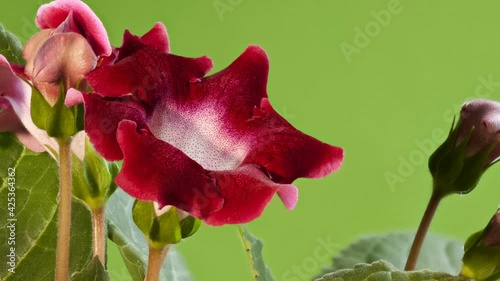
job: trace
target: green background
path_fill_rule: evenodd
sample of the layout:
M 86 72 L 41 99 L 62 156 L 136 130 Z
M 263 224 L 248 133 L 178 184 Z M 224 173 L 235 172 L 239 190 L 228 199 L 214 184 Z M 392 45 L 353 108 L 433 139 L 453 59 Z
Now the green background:
M 300 189 L 300 199 L 295 211 L 287 212 L 278 199 L 274 200 L 259 219 L 249 224 L 249 229 L 265 241 L 264 254 L 277 279 L 285 281 L 308 280 L 330 261 L 321 241 L 330 241 L 336 250 L 363 234 L 416 228 L 431 190 L 431 179 L 427 169 L 426 159 L 442 140 L 451 123 L 451 116 L 457 113 L 464 100 L 482 96 L 500 100 L 500 3 L 492 1 L 347 1 L 343 1 L 187 0 L 97 1 L 87 1 L 102 20 L 114 45 L 120 45 L 123 30 L 128 27 L 134 34 L 143 34 L 158 21 L 164 22 L 169 30 L 172 53 L 187 56 L 209 55 L 215 62 L 215 72 L 225 67 L 250 44 L 258 44 L 268 52 L 271 64 L 268 92 L 273 106 L 299 129 L 326 142 L 344 147 L 345 161 L 339 172 L 320 180 L 299 180 L 295 183 Z M 215 228 L 203 226 L 195 237 L 182 243 L 179 247 L 197 280 L 252 280 L 235 226 Z M 444 201 L 430 230 L 463 239 L 486 224 L 500 202 L 500 167 L 493 167 L 484 177 L 476 191 L 466 196 L 453 196 Z M 24 40 L 36 31 L 33 22 L 37 7 L 43 2 L 23 1 L 2 2 L 0 22 Z M 114 247 L 109 247 L 112 280 L 126 280 L 127 273 Z M 377 23 L 375 13 L 392 10 L 390 21 Z M 348 44 L 357 51 L 347 57 L 340 47 Z M 356 27 L 369 38 L 363 41 Z

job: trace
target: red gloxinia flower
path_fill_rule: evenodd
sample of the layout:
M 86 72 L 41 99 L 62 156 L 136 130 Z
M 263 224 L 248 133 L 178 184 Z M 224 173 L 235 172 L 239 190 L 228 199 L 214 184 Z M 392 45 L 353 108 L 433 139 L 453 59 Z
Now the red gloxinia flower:
M 116 180 L 117 184 L 132 196 L 139 199 L 158 202 L 160 206 L 173 205 L 212 225 L 246 223 L 258 217 L 276 192 L 287 208 L 292 209 L 298 200 L 298 191 L 291 183 L 299 177 L 317 178 L 326 176 L 340 167 L 343 157 L 343 149 L 328 145 L 298 131 L 273 109 L 267 98 L 266 88 L 269 65 L 266 53 L 258 46 L 249 46 L 240 57 L 224 70 L 207 77 L 203 76 L 212 68 L 212 61 L 207 57 L 187 58 L 167 53 L 168 43 L 166 32 L 158 25 L 141 39 L 126 32 L 115 64 L 98 68 L 88 74 L 87 79 L 95 93 L 84 96 L 86 131 L 97 150 L 108 160 L 124 160 L 122 169 Z

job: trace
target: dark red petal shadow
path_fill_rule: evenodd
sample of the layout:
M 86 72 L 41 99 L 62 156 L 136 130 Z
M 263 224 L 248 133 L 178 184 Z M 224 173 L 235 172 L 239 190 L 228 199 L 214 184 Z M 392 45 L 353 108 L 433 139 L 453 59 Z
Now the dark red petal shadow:
M 112 101 L 106 100 L 95 94 L 83 94 L 85 113 L 85 129 L 96 150 L 109 161 L 114 161 L 123 159 L 123 153 L 119 146 L 117 139 L 117 131 L 119 122 L 123 120 L 131 120 L 137 123 L 140 128 L 147 128 L 145 110 L 141 104 L 134 100 L 132 96 L 125 97 Z

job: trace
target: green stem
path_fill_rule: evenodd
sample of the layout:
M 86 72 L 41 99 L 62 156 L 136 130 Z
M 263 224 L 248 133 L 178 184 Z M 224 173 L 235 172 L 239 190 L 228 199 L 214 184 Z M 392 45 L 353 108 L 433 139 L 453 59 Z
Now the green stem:
M 97 256 L 103 265 L 105 265 L 106 245 L 105 217 L 104 207 L 100 207 L 98 208 L 92 209 L 91 213 L 92 215 L 93 239 L 93 250 L 94 256 Z
M 58 227 L 57 247 L 56 256 L 56 262 L 55 281 L 67 281 L 69 278 L 69 265 L 70 243 L 71 211 L 72 187 L 71 156 L 71 152 L 70 148 L 71 144 L 71 139 L 66 139 L 64 140 L 59 140 L 59 176 L 60 180 L 59 189 L 59 204 Z
M 410 271 L 415 270 L 416 265 L 420 251 L 422 247 L 424 240 L 430 226 L 432 220 L 440 202 L 443 197 L 438 194 L 433 192 L 421 221 L 420 225 L 418 229 L 411 248 L 407 261 L 405 268 L 406 271 Z
M 162 249 L 155 248 L 151 246 L 149 248 L 149 252 L 148 263 L 147 272 L 145 281 L 158 281 L 162 266 L 167 254 L 168 254 L 169 247 L 168 246 Z

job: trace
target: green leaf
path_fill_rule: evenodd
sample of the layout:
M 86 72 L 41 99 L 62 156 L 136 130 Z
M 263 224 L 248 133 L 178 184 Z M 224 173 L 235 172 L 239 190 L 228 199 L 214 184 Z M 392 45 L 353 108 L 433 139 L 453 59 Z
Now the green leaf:
M 398 270 L 397 268 L 388 262 L 384 261 L 378 261 L 371 264 L 358 264 L 352 269 L 341 269 L 333 273 L 329 273 L 315 281 L 423 281 L 427 280 L 431 281 L 466 281 L 471 280 L 463 277 L 453 276 L 440 272 L 435 272 L 427 270 L 406 272 Z
M 238 226 L 239 233 L 250 261 L 254 281 L 274 281 L 275 279 L 267 265 L 265 264 L 262 253 L 263 245 L 262 241 L 253 236 L 243 224 Z
M 109 281 L 110 279 L 107 271 L 106 271 L 98 258 L 99 257 L 94 257 L 87 265 L 82 271 L 75 273 L 71 276 L 71 281 Z
M 9 62 L 21 65 L 25 65 L 25 61 L 23 57 L 23 48 L 21 43 L 14 34 L 6 30 L 2 24 L 0 24 L 0 54 L 6 57 Z
M 333 257 L 333 266 L 323 271 L 326 272 L 332 272 L 339 269 L 350 268 L 359 263 L 371 263 L 380 260 L 386 260 L 400 269 L 404 268 L 409 251 L 414 238 L 414 232 L 400 232 L 398 233 L 391 233 L 381 236 L 371 236 L 360 239 L 341 251 L 337 256 Z M 426 238 L 417 263 L 416 269 L 429 269 L 443 272 L 451 274 L 459 274 L 461 267 L 461 262 L 463 254 L 463 243 L 454 239 L 443 236 L 432 234 L 428 234 Z
M 108 225 L 109 237 L 117 246 L 134 281 L 143 281 L 145 276 L 145 271 L 148 255 L 148 244 L 143 234 L 137 227 L 132 220 L 132 207 L 135 199 L 128 195 L 120 189 L 117 189 L 108 202 L 106 210 L 106 214 Z M 160 281 L 189 281 L 193 280 L 178 252 L 175 250 L 175 246 L 170 246 L 170 249 L 162 268 L 160 275 Z
M 0 198 L 8 199 L 9 187 L 9 168 L 15 168 L 14 182 L 15 192 L 15 209 L 9 210 L 8 203 L 0 204 L 0 240 L 5 243 L 0 243 L 0 253 L 7 255 L 10 251 L 10 247 L 15 247 L 16 261 L 15 274 L 10 273 L 5 263 L 0 268 L 0 281 L 28 280 L 45 281 L 54 280 L 55 256 L 57 229 L 57 223 L 58 167 L 56 162 L 46 153 L 36 154 L 29 151 L 20 144 L 15 137 L 8 133 L 0 133 Z M 70 248 L 70 273 L 82 271 L 84 266 L 92 259 L 92 233 L 90 212 L 78 200 L 74 200 L 72 207 L 72 226 Z M 10 235 L 10 231 L 6 226 L 12 210 L 14 214 L 15 222 L 15 245 L 8 245 L 5 241 Z

